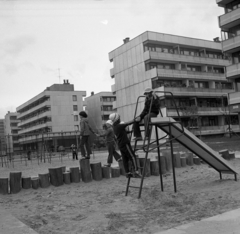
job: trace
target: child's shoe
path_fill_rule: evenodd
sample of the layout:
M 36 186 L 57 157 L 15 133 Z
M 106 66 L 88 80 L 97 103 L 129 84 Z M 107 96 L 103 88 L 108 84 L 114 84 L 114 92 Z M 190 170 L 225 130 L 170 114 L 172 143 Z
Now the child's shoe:
M 126 178 L 130 178 L 134 176 L 133 175 L 131 172 L 127 172 L 129 173 L 126 173 Z
M 133 173 L 133 177 L 136 178 L 141 178 L 143 176 L 138 172 L 140 171 L 136 171 Z

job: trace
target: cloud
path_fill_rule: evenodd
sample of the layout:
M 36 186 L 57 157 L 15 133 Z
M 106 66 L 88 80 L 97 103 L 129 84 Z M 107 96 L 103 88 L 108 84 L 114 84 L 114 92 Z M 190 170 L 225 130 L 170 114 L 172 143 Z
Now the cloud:
M 107 25 L 108 24 L 108 20 L 105 20 L 101 21 L 102 24 Z
M 4 41 L 0 44 L 0 48 L 2 48 L 4 52 L 2 57 L 9 56 L 13 57 L 17 56 L 27 48 L 35 43 L 35 38 L 31 36 L 26 35 L 22 35 L 14 38 L 5 39 L 5 41 Z

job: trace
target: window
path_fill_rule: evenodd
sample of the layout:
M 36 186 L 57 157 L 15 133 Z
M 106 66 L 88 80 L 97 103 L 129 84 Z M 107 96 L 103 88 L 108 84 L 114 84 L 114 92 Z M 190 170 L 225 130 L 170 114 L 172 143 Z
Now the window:
M 78 121 L 78 115 L 74 115 L 74 121 Z
M 195 81 L 195 85 L 194 83 L 195 88 L 209 88 L 209 86 L 208 82 L 200 81 Z
M 102 115 L 102 120 L 107 121 L 109 119 L 109 115 Z
M 77 95 L 73 95 L 72 98 L 73 101 L 77 101 Z
M 73 105 L 73 111 L 78 111 L 78 106 L 77 105 Z
M 213 67 L 213 72 L 216 73 L 224 73 L 224 68 Z

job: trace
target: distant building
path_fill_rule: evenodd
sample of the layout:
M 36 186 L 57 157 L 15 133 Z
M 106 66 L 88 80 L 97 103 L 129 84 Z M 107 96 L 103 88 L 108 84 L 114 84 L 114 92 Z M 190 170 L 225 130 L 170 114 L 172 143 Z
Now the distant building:
M 237 113 L 240 119 L 240 46 L 239 48 L 240 42 L 240 1 L 232 0 L 218 0 L 216 1 L 219 6 L 224 8 L 225 12 L 223 15 L 219 16 L 219 27 L 221 28 L 222 38 L 222 48 L 223 52 L 231 57 L 231 62 L 226 68 L 226 76 L 228 80 L 233 82 L 234 86 L 234 91 L 236 92 L 229 93 L 229 97 L 230 111 Z M 232 122 L 231 120 L 231 124 L 233 124 Z
M 48 147 L 52 146 L 56 147 L 64 143 L 59 141 L 64 138 L 65 142 L 68 139 L 74 138 L 71 133 L 79 130 L 79 111 L 83 110 L 83 97 L 86 96 L 86 91 L 74 91 L 74 85 L 71 84 L 65 79 L 63 84 L 54 84 L 39 94 L 18 107 L 17 108 L 19 124 L 18 126 L 22 129 L 18 132 L 20 138 L 19 141 L 24 147 L 24 149 L 29 148 L 34 149 L 42 147 L 43 140 L 42 134 L 47 142 Z
M 16 152 L 21 150 L 21 147 L 18 140 L 18 132 L 19 128 L 18 127 L 18 123 L 21 122 L 17 119 L 17 115 L 19 115 L 15 112 L 12 112 L 8 111 L 8 112 L 5 116 L 5 123 L 4 128 L 5 126 L 4 135 L 5 133 L 6 151 L 7 153 L 11 153 Z
M 179 108 L 181 120 L 185 127 L 190 128 L 197 135 L 203 135 L 224 134 L 228 126 L 226 121 L 227 115 L 227 94 L 234 91 L 232 82 L 226 79 L 225 72 L 225 67 L 230 64 L 229 58 L 222 53 L 221 44 L 217 38 L 211 41 L 147 31 L 131 40 L 128 38 L 124 39 L 124 43 L 109 53 L 109 60 L 113 63 L 113 67 L 110 71 L 111 77 L 115 79 L 115 83 L 112 87 L 112 92 L 116 94 L 116 106 L 117 110 L 125 121 L 133 119 L 138 96 L 143 95 L 143 91 L 146 87 L 150 87 L 157 91 L 165 91 L 169 92 L 165 98 L 166 115 L 173 118 L 178 119 L 176 110 L 170 96 L 170 91 L 174 96 L 178 108 Z M 237 128 L 239 123 L 237 115 L 231 114 L 232 122 Z M 143 106 L 143 101 L 141 101 L 137 114 L 141 113 Z M 191 107 L 196 107 L 193 114 Z
M 5 152 L 6 146 L 5 141 L 4 126 L 4 119 L 0 119 L 0 156 Z
M 116 96 L 111 93 L 113 92 L 102 92 L 95 94 L 92 91 L 91 96 L 85 98 L 85 102 L 86 106 L 85 108 L 88 114 L 89 123 L 90 123 L 92 127 L 96 130 L 103 129 L 103 124 L 109 119 L 109 115 L 114 112 L 114 107 L 116 100 Z

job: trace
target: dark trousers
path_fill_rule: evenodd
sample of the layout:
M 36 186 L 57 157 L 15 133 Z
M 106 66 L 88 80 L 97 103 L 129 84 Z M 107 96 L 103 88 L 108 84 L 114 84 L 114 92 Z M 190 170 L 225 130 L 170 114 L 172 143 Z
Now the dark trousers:
M 129 162 L 131 162 L 132 166 L 134 171 L 137 171 L 138 169 L 136 158 L 134 151 L 133 151 L 131 146 L 129 142 L 128 144 L 127 144 L 123 146 L 119 147 L 122 157 L 123 163 L 124 168 L 126 172 L 127 173 L 131 172 L 131 169 L 129 167 Z
M 151 129 L 150 125 L 148 129 L 147 128 L 148 116 L 150 115 L 149 123 L 150 121 L 151 123 L 151 117 L 157 117 L 157 114 L 153 113 L 149 113 L 151 114 L 148 114 L 145 116 L 144 117 L 145 134 L 146 137 L 149 137 L 151 133 Z M 134 137 L 141 137 L 140 124 L 140 122 L 134 122 L 133 127 L 133 131 Z
M 84 158 L 86 156 L 86 152 L 87 150 L 87 157 L 90 157 L 91 151 L 89 141 L 89 136 L 83 136 L 81 137 L 80 146 L 81 154 Z M 85 150 L 86 147 L 86 151 Z
M 72 153 L 73 161 L 76 157 L 76 160 L 78 160 L 78 155 L 76 151 L 72 151 Z
M 113 160 L 113 156 L 117 162 L 121 157 L 117 151 L 116 151 L 115 147 L 115 143 L 113 142 L 108 142 L 107 145 L 108 153 L 109 153 L 107 161 L 108 164 L 112 164 Z

